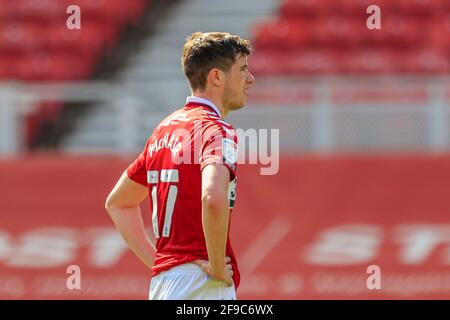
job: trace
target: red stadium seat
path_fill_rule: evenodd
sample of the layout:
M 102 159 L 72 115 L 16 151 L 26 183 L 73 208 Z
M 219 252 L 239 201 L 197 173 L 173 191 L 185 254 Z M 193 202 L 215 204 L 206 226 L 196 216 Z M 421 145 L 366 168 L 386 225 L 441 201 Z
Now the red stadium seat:
M 263 24 L 256 29 L 254 42 L 256 50 L 255 65 L 258 72 L 269 74 L 297 74 L 346 72 L 355 73 L 447 73 L 450 56 L 450 0 L 343 0 L 337 1 L 315 0 L 282 0 L 279 19 L 274 22 Z M 369 30 L 366 25 L 367 9 L 369 5 L 378 5 L 381 10 L 381 30 Z
M 289 73 L 294 74 L 304 75 L 319 74 L 330 74 L 339 73 L 343 71 L 343 66 L 340 62 L 340 54 L 329 50 L 303 50 L 296 52 L 290 52 L 287 59 L 285 60 L 289 67 Z
M 401 6 L 398 1 L 386 0 L 340 0 L 341 1 L 335 3 L 340 3 L 336 11 L 347 15 L 357 16 L 361 16 L 365 19 L 368 15 L 367 14 L 367 8 L 371 5 L 377 5 L 381 8 L 382 15 L 387 14 L 399 14 L 401 11 Z
M 125 9 L 128 16 L 131 20 L 131 21 L 136 20 L 136 18 L 140 16 L 144 11 L 147 5 L 149 4 L 150 0 L 129 0 L 126 2 L 126 6 L 124 9 L 123 4 L 121 8 L 122 12 Z
M 127 20 L 133 20 L 141 14 L 150 1 L 148 0 L 129 0 L 125 2 L 121 0 L 50 0 L 0 0 L 0 18 L 6 18 L 38 20 L 58 19 L 60 21 L 64 21 L 67 17 L 66 9 L 70 5 L 79 5 L 83 16 L 101 19 L 115 20 L 121 23 Z
M 286 19 L 282 20 L 279 20 L 263 24 L 257 27 L 255 33 L 254 45 L 256 48 L 263 49 L 274 48 L 285 49 L 298 48 L 307 45 L 311 39 L 311 34 L 307 27 L 309 26 L 305 22 L 298 19 Z
M 430 40 L 431 46 L 438 50 L 445 51 L 450 54 L 450 13 L 449 15 L 444 16 L 433 25 L 430 34 Z
M 428 25 L 426 24 L 422 24 L 419 20 L 412 18 L 408 18 L 392 15 L 394 16 L 387 16 L 382 18 L 382 25 L 380 30 L 369 30 L 365 28 L 363 32 L 364 36 L 364 45 L 370 46 L 374 45 L 384 47 L 396 48 L 409 47 L 416 47 L 420 45 L 426 36 Z
M 46 38 L 45 34 L 45 30 L 42 29 L 39 24 L 29 23 L 9 23 L 7 24 L 0 24 L 0 50 L 9 50 L 17 52 L 31 50 L 45 46 Z
M 267 75 L 284 74 L 289 71 L 289 67 L 285 60 L 281 60 L 283 59 L 282 53 L 272 50 L 263 51 L 259 50 L 255 50 L 250 59 L 250 71 L 256 75 Z
M 0 53 L 0 80 L 2 81 L 9 80 L 13 80 L 17 75 L 17 68 L 19 64 L 20 60 L 20 58 L 15 54 L 4 54 Z
M 83 80 L 90 77 L 101 53 L 106 49 L 110 49 L 116 42 L 120 32 L 127 23 L 138 21 L 150 0 L 13 0 L 0 0 L 0 80 L 49 81 Z M 46 103 L 39 107 L 37 112 L 28 118 L 28 143 L 31 144 L 40 126 L 48 122 L 57 121 L 62 107 L 60 104 L 50 104 Z M 78 5 L 81 10 L 81 30 L 67 30 L 66 21 L 69 16 L 66 11 L 68 6 L 73 4 Z
M 346 68 L 349 73 L 360 74 L 371 74 L 394 73 L 398 73 L 403 71 L 402 60 L 402 53 L 391 52 L 384 50 L 362 50 L 360 51 L 352 52 L 345 55 L 345 60 Z
M 331 46 L 336 47 L 356 45 L 361 41 L 361 30 L 367 30 L 365 24 L 361 23 L 357 20 L 342 16 L 333 16 L 329 17 L 325 17 L 319 20 L 314 24 L 313 41 L 319 46 Z
M 149 1 L 145 0 L 129 0 L 125 1 L 121 0 L 98 0 L 94 1 L 90 0 L 63 0 L 67 6 L 70 5 L 77 5 L 81 8 L 83 15 L 89 18 L 94 18 L 104 20 L 114 21 L 120 25 L 128 21 L 132 21 L 142 14 L 145 7 Z
M 400 6 L 403 15 L 420 16 L 431 17 L 429 16 L 441 14 L 444 7 L 444 2 L 449 2 L 446 0 L 399 0 L 397 1 Z
M 274 75 L 285 74 L 302 75 L 338 73 L 343 71 L 343 67 L 339 62 L 339 54 L 328 50 L 313 50 L 284 51 L 271 51 L 255 52 L 250 61 L 251 71 L 256 75 Z
M 328 4 L 329 6 L 330 1 L 322 0 L 284 0 L 281 6 L 281 15 L 286 18 L 291 17 L 311 17 L 318 16 L 329 10 Z
M 80 7 L 83 16 L 92 18 L 92 17 L 109 19 L 118 18 L 115 14 L 121 15 L 125 14 L 117 12 L 114 7 L 116 5 L 116 1 L 112 0 L 98 0 L 94 1 L 88 0 L 63 0 L 66 7 L 72 5 L 76 5 Z
M 49 42 L 51 50 L 59 50 L 74 51 L 82 53 L 84 55 L 92 55 L 92 59 L 96 59 L 104 46 L 110 46 L 115 42 L 116 38 L 115 30 L 107 30 L 100 23 L 84 21 L 81 30 L 68 30 L 65 25 L 55 24 L 49 31 Z
M 64 54 L 63 53 L 50 55 L 46 53 L 40 53 L 36 54 L 30 54 L 22 56 L 22 61 L 18 69 L 18 77 L 23 80 L 28 81 L 59 81 L 84 79 L 88 77 L 91 71 L 88 63 L 76 55 Z
M 15 0 L 13 1 L 8 1 L 8 6 L 12 13 L 14 18 L 26 19 L 39 20 L 45 20 L 57 16 L 64 17 L 66 13 L 65 7 L 63 1 L 59 0 L 41 0 L 37 1 L 33 0 Z
M 420 73 L 434 73 L 432 74 L 441 73 L 448 74 L 450 71 L 450 63 L 449 56 L 443 52 L 437 50 L 427 49 L 423 49 L 420 51 L 412 53 L 406 57 L 405 62 L 406 72 L 415 74 Z
M 13 17 L 14 17 L 16 10 L 16 5 L 15 7 L 16 2 L 8 0 L 0 0 L 0 22 L 4 22 L 8 19 L 10 19 Z

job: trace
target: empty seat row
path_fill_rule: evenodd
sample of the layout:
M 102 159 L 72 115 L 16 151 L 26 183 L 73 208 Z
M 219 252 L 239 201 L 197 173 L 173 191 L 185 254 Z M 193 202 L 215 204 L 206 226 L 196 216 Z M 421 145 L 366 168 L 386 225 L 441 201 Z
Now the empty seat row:
M 450 11 L 450 2 L 447 0 L 362 0 L 341 0 L 337 1 L 321 0 L 285 0 L 281 3 L 280 10 L 281 16 L 286 17 L 295 17 L 293 16 L 310 17 L 323 16 L 327 14 L 342 14 L 360 16 L 365 16 L 367 8 L 372 5 L 377 5 L 383 14 L 390 13 L 394 13 L 402 15 L 429 16 L 438 15 L 444 11 Z
M 355 74 L 387 74 L 392 73 L 431 74 L 445 74 L 450 72 L 450 61 L 449 57 L 445 52 L 429 49 L 423 49 L 419 51 L 404 52 L 400 51 L 374 50 L 345 51 L 327 50 L 310 50 L 288 51 L 264 51 L 256 52 L 252 55 L 250 67 L 253 73 L 260 75 L 301 75 L 340 74 L 344 73 Z
M 328 46 L 339 47 L 343 46 L 360 47 L 377 46 L 400 47 L 411 47 L 435 45 L 445 46 L 450 44 L 450 14 L 437 19 L 426 22 L 421 22 L 413 18 L 394 16 L 383 18 L 381 30 L 369 30 L 366 25 L 366 21 L 362 19 L 334 16 L 311 21 L 300 19 L 278 19 L 261 23 L 254 28 L 254 44 L 256 48 L 263 49 L 267 48 L 292 49 L 303 47 L 320 46 Z

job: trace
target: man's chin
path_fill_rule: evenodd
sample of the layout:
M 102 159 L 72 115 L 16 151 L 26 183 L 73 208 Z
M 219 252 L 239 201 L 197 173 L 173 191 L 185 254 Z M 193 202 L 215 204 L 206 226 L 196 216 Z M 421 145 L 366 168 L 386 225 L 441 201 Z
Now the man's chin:
M 241 101 L 243 102 L 237 103 L 233 106 L 232 110 L 238 110 L 244 107 L 245 103 L 245 101 Z
M 244 101 L 229 103 L 228 106 L 228 110 L 233 111 L 238 110 L 244 107 L 245 103 L 245 99 Z
M 244 104 L 240 104 L 242 105 L 234 105 L 232 109 L 231 110 L 235 111 L 243 108 L 244 106 Z

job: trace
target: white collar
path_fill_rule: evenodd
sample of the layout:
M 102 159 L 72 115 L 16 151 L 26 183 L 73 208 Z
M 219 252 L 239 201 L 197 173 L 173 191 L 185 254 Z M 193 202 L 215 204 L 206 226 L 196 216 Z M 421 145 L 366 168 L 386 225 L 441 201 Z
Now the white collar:
M 188 96 L 186 99 L 186 104 L 191 103 L 200 103 L 205 104 L 212 108 L 219 116 L 220 117 L 222 117 L 220 111 L 214 103 L 207 99 L 202 98 L 194 96 Z

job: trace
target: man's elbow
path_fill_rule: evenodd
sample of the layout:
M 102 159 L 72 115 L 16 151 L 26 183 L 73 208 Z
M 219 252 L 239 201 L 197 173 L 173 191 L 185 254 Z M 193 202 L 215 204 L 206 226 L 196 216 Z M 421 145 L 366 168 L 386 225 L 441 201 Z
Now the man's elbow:
M 216 195 L 207 194 L 202 197 L 202 205 L 204 210 L 211 213 L 221 213 L 225 212 L 228 208 L 228 205 L 226 197 L 224 197 Z
M 106 211 L 107 211 L 110 215 L 115 207 L 116 207 L 115 202 L 112 196 L 110 195 L 109 195 L 105 202 L 104 206 Z

